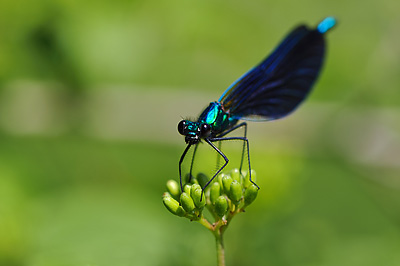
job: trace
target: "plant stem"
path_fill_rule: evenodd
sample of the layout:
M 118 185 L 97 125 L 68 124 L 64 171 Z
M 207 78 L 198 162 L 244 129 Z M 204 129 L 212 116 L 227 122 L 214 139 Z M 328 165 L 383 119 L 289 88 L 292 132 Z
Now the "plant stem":
M 209 223 L 207 219 L 206 219 L 202 216 L 198 222 L 204 226 L 212 232 L 214 232 L 214 230 L 213 226 Z
M 220 266 L 225 266 L 225 258 L 224 247 L 223 238 L 223 234 L 220 229 L 222 228 L 218 228 L 214 233 L 216 240 L 217 258 L 217 265 Z

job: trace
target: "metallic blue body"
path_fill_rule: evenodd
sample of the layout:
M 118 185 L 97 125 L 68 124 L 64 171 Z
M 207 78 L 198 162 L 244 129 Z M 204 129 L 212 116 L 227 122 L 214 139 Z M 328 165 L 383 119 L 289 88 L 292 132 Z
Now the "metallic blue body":
M 233 126 L 237 123 L 238 119 L 233 119 L 235 118 L 230 117 L 230 115 L 223 110 L 222 105 L 218 102 L 211 102 L 209 106 L 205 109 L 199 117 L 197 123 L 201 124 L 204 123 L 209 124 L 211 127 L 211 136 L 215 136 L 225 131 Z

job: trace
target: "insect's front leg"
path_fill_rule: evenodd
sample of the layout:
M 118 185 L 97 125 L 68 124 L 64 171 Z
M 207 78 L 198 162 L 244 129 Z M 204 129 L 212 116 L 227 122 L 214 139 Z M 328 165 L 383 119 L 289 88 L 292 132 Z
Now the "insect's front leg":
M 180 180 L 181 192 L 183 192 L 182 176 L 181 171 L 181 165 L 188 151 L 191 146 L 191 144 L 188 144 L 183 153 L 181 156 L 179 163 L 179 176 Z
M 199 143 L 197 143 L 196 145 L 195 143 L 195 147 L 194 149 L 191 163 L 190 168 L 189 174 L 189 178 L 188 182 L 190 182 L 192 177 L 192 171 L 194 163 L 195 157 Z

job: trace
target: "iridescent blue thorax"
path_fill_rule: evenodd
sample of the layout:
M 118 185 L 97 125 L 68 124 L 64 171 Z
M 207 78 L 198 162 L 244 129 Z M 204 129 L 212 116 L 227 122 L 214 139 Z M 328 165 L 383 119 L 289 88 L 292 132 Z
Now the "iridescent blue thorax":
M 201 140 L 201 139 L 218 136 L 221 133 L 230 128 L 236 124 L 238 120 L 231 118 L 229 114 L 224 111 L 221 104 L 217 102 L 212 102 L 202 113 L 198 118 L 197 122 L 186 120 L 181 121 L 178 126 L 178 130 L 181 134 L 185 136 L 185 143 L 195 144 Z
M 209 124 L 211 127 L 211 135 L 214 136 L 226 130 L 236 124 L 238 120 L 236 119 L 232 119 L 229 114 L 224 111 L 221 104 L 218 102 L 211 102 L 209 106 L 205 109 L 199 117 L 198 119 L 198 123 L 201 124 L 206 123 L 204 124 Z

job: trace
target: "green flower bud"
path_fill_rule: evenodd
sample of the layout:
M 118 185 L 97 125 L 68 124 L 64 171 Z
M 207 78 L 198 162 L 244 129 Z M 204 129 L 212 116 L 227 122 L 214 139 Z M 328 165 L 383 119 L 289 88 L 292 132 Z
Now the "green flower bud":
M 231 183 L 230 188 L 230 196 L 229 196 L 233 203 L 237 205 L 240 201 L 242 196 L 242 185 L 236 180 L 235 180 Z
M 225 194 L 229 196 L 230 190 L 230 186 L 232 182 L 233 181 L 231 177 L 227 175 L 224 175 L 222 178 L 223 189 L 225 193 Z
M 184 193 L 185 191 L 190 197 L 191 185 L 186 184 L 183 189 L 184 189 Z
M 209 180 L 209 177 L 203 173 L 199 173 L 197 176 L 197 179 L 199 184 L 202 188 L 206 185 Z
M 258 193 L 258 188 L 253 184 L 252 184 L 246 189 L 244 197 L 245 204 L 246 206 L 251 204 L 256 198 Z
M 256 171 L 252 169 L 251 172 L 252 181 L 255 182 L 257 181 L 257 176 Z
M 213 205 L 215 205 L 215 203 L 218 197 L 221 195 L 220 190 L 220 186 L 219 182 L 216 182 L 212 183 L 210 190 L 210 200 Z
M 164 192 L 162 196 L 163 198 L 169 196 L 167 197 L 172 197 L 170 193 L 168 192 Z
M 248 171 L 245 176 L 244 183 L 244 187 L 247 188 L 252 184 L 254 184 L 248 179 L 250 178 L 249 173 Z M 256 182 L 256 172 L 253 170 L 251 170 L 251 178 L 253 182 Z
M 183 192 L 180 197 L 180 201 L 183 208 L 183 209 L 189 213 L 193 212 L 193 211 L 195 207 L 193 200 L 189 195 L 188 193 L 184 192 Z
M 166 185 L 167 189 L 168 192 L 176 199 L 178 199 L 180 194 L 180 188 L 178 184 L 175 180 L 169 180 Z
M 219 196 L 215 203 L 215 211 L 219 217 L 223 217 L 226 213 L 228 208 L 228 203 L 225 197 L 223 196 Z
M 226 174 L 221 173 L 221 174 L 217 176 L 217 180 L 219 183 L 222 189 L 223 186 L 222 181 L 222 180 L 225 175 Z
M 198 209 L 202 209 L 205 206 L 206 202 L 204 194 L 201 187 L 199 185 L 193 192 L 193 185 L 192 187 L 191 196 L 193 200 L 195 205 Z
M 241 182 L 241 176 L 239 171 L 240 170 L 236 168 L 232 170 L 230 175 L 234 181 L 235 180 L 238 181 L 240 184 Z
M 164 196 L 163 198 L 163 202 L 166 208 L 173 214 L 181 217 L 185 215 L 185 210 L 179 204 L 179 202 L 174 199 L 170 196 Z
M 196 184 L 194 184 L 191 186 L 190 195 L 191 196 L 192 196 L 195 190 L 199 188 L 201 189 L 200 185 Z

